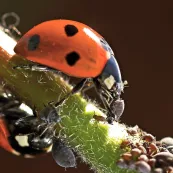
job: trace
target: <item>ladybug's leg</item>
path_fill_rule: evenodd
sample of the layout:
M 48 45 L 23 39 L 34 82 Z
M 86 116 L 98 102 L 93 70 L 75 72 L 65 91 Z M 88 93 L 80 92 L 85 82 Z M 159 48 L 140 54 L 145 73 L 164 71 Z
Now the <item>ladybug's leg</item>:
M 109 124 L 113 124 L 113 120 L 117 119 L 117 117 L 115 117 L 116 115 L 112 113 L 112 111 L 110 107 L 110 105 L 104 96 L 103 96 L 105 93 L 104 89 L 102 88 L 98 80 L 96 79 L 98 78 L 94 78 L 93 81 L 95 85 L 96 89 L 97 92 L 104 105 L 104 106 L 108 112 L 107 119 L 107 120 Z
M 22 69 L 34 71 L 42 71 L 46 72 L 47 71 L 51 71 L 55 73 L 61 73 L 61 72 L 57 70 L 40 64 L 28 64 L 26 65 L 23 64 L 19 65 L 13 66 L 13 69 Z
M 102 97 L 104 96 L 100 93 L 99 92 L 99 96 L 102 101 L 104 105 L 104 106 L 108 112 L 107 115 L 107 120 L 109 124 L 113 124 L 113 120 L 115 120 L 115 116 L 112 112 L 108 103 L 105 98 L 106 97 Z
M 22 104 L 20 102 L 16 100 L 11 100 L 13 101 L 8 101 L 10 102 L 4 105 L 5 106 L 0 107 L 0 112 L 5 112 L 11 109 L 15 109 L 20 107 L 19 106 Z
M 12 98 L 8 98 L 7 96 L 7 98 L 2 96 L 0 96 L 0 112 L 2 112 L 3 114 L 3 112 L 12 108 L 18 108 L 21 104 L 21 102 Z
M 90 82 L 88 83 L 83 87 L 81 91 L 82 95 L 85 95 L 85 92 L 89 90 L 94 87 L 93 81 L 92 83 Z
M 10 121 L 15 121 L 23 117 L 26 117 L 28 114 L 24 111 L 19 108 L 19 107 L 21 104 L 21 102 L 17 100 L 12 98 L 13 97 L 6 97 L 0 96 L 0 113 L 4 116 L 6 120 L 12 122 Z

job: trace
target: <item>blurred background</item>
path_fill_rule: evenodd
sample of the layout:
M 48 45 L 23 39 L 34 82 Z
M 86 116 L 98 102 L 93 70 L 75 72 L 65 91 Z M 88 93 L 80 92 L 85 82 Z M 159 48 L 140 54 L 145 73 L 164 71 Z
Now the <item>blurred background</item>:
M 23 34 L 31 28 L 41 22 L 48 20 L 61 18 L 75 20 L 87 24 L 104 36 L 117 55 L 117 59 L 121 68 L 123 79 L 128 81 L 129 87 L 125 88 L 124 98 L 126 105 L 125 111 L 122 117 L 122 122 L 130 126 L 138 125 L 144 130 L 155 135 L 159 141 L 163 137 L 172 135 L 173 107 L 173 82 L 172 78 L 173 70 L 173 51 L 172 47 L 173 41 L 173 26 L 172 22 L 173 16 L 173 2 L 157 0 L 151 1 L 141 1 L 135 0 L 131 1 L 105 0 L 43 0 L 32 0 L 28 1 L 20 0 L 0 0 L 0 15 L 9 12 L 15 12 L 20 16 L 21 20 L 20 24 L 18 28 Z M 0 172 L 33 173 L 50 173 L 65 172 L 65 169 L 58 167 L 50 155 L 39 157 L 35 159 L 24 159 L 13 155 L 1 149 L 0 150 Z M 91 172 L 87 166 L 79 161 L 77 169 L 67 169 L 66 173 L 79 172 Z M 90 92 L 91 97 L 95 97 L 94 92 Z

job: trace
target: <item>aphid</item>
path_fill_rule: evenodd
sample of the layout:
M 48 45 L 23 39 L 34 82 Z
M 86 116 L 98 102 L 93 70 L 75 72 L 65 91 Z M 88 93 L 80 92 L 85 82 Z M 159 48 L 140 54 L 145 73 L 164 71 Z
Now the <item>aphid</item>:
M 159 152 L 159 150 L 157 146 L 155 145 L 157 144 L 151 143 L 149 145 L 149 154 L 150 156 L 155 154 Z
M 173 173 L 173 167 L 172 166 L 168 166 L 166 169 L 167 173 Z
M 136 168 L 135 164 L 135 160 L 134 162 L 133 160 L 129 162 L 128 165 L 128 169 L 133 170 Z
M 120 146 L 122 149 L 127 147 L 131 145 L 132 143 L 130 140 L 126 139 L 124 139 L 121 144 Z
M 172 147 L 173 143 L 173 138 L 169 137 L 166 137 L 160 140 L 162 141 L 159 141 L 163 144 L 167 145 L 167 146 L 171 145 Z
M 153 173 L 164 173 L 163 169 L 161 168 L 155 168 L 153 171 Z
M 119 159 L 116 164 L 117 164 L 118 167 L 123 168 L 128 168 L 128 165 L 127 165 L 125 160 L 123 159 Z
M 142 150 L 140 151 L 144 154 L 147 154 L 147 151 L 144 146 L 140 145 L 136 147 L 140 150 Z
M 136 170 L 140 172 L 141 173 L 150 173 L 151 172 L 151 168 L 149 164 L 144 161 L 138 161 L 134 164 L 136 165 Z
M 110 109 L 113 110 L 111 111 L 115 113 L 113 114 L 115 114 L 117 119 L 119 119 L 123 113 L 124 111 L 125 105 L 124 100 L 123 100 L 119 98 L 120 99 L 115 100 L 114 99 L 110 105 Z
M 166 148 L 169 152 L 173 154 L 173 146 L 167 146 Z
M 72 150 L 68 147 L 66 146 L 68 145 L 64 144 L 62 140 L 56 138 L 56 139 L 53 140 L 52 155 L 54 159 L 58 165 L 66 168 L 71 167 L 76 167 L 76 159 L 74 154 Z
M 148 162 L 149 159 L 148 158 L 145 154 L 143 154 L 139 156 L 138 159 L 139 161 L 143 161 Z
M 132 154 L 128 152 L 123 154 L 122 153 L 122 157 L 125 161 L 129 161 L 128 162 L 132 160 Z
M 127 128 L 127 133 L 133 136 L 137 134 L 138 132 L 139 128 L 136 124 L 136 126 Z
M 150 168 L 154 168 L 156 164 L 156 159 L 154 158 L 150 158 L 152 159 L 149 159 L 148 164 L 152 167 Z
M 94 112 L 93 118 L 97 121 L 100 122 L 98 121 L 105 122 L 107 121 L 106 118 L 100 115 L 96 115 Z
M 140 149 L 136 148 L 135 148 L 131 150 L 132 157 L 134 158 L 138 158 L 141 154 L 142 153 Z
M 146 134 L 142 136 L 142 139 L 146 141 L 147 142 L 151 142 L 155 141 L 155 137 L 153 135 L 149 134 Z
M 158 153 L 152 157 L 155 158 L 157 162 L 160 161 L 166 162 L 164 163 L 166 164 L 170 164 L 168 165 L 173 166 L 173 154 L 168 152 L 161 152 L 159 153 Z

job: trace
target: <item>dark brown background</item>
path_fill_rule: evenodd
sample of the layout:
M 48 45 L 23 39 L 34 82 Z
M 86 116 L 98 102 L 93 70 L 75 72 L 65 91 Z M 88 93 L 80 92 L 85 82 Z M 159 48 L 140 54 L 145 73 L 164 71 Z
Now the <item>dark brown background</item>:
M 75 20 L 85 23 L 103 35 L 117 53 L 118 57 L 118 61 L 121 67 L 124 79 L 128 80 L 130 87 L 125 90 L 124 98 L 126 102 L 126 108 L 123 116 L 122 121 L 129 125 L 138 125 L 145 130 L 152 133 L 159 139 L 163 137 L 172 135 L 173 93 L 173 81 L 172 77 L 173 71 L 173 50 L 172 52 L 173 36 L 172 32 L 173 26 L 172 22 L 173 16 L 173 5 L 167 1 L 141 1 L 135 0 L 133 1 L 105 0 L 40 0 L 0 0 L 0 14 L 12 11 L 16 12 L 21 18 L 21 23 L 19 27 L 22 34 L 35 25 L 46 20 L 58 18 L 63 18 Z M 33 173 L 39 172 L 43 173 L 52 172 L 50 173 L 64 172 L 64 169 L 58 167 L 50 156 L 46 156 L 35 159 L 24 159 L 12 155 L 0 149 L 0 172 Z M 68 169 L 67 172 L 89 172 L 89 169 L 84 165 L 78 165 L 78 169 Z

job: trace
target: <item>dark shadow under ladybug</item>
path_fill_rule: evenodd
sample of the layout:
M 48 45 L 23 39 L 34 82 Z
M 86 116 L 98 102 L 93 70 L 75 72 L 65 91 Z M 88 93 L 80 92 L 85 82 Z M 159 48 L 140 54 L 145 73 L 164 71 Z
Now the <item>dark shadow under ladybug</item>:
M 109 124 L 113 124 L 113 121 L 119 121 L 120 118 L 124 110 L 124 102 L 120 97 L 120 95 L 123 89 L 122 88 L 125 84 L 126 86 L 126 81 L 123 83 L 118 83 L 119 86 L 117 88 L 117 83 L 115 82 L 111 89 L 108 89 L 106 85 L 105 85 L 103 81 L 109 78 L 107 74 L 108 72 L 109 74 L 111 70 L 109 67 L 109 62 L 108 64 L 105 68 L 103 73 L 99 76 L 94 78 L 85 78 L 83 79 L 73 87 L 72 91 L 64 96 L 60 101 L 56 102 L 52 101 L 51 103 L 54 104 L 54 107 L 57 108 L 64 103 L 65 100 L 69 97 L 81 91 L 83 92 L 84 90 L 86 91 L 92 87 L 94 87 L 104 106 L 107 112 L 107 121 Z M 58 69 L 53 69 L 49 67 L 38 64 L 30 64 L 28 65 L 21 65 L 13 67 L 14 69 L 18 68 L 17 69 L 23 68 L 21 69 L 28 69 L 34 71 L 51 71 L 57 74 L 60 74 L 67 75 L 62 72 L 57 70 Z M 121 99 L 122 103 L 121 101 L 121 107 L 114 107 L 115 103 L 119 102 Z M 118 109 L 122 108 L 121 111 L 117 110 L 119 111 L 115 110 L 118 108 Z M 115 58 L 113 57 L 112 57 L 114 63 Z M 113 63 L 111 62 L 110 62 L 111 66 Z

